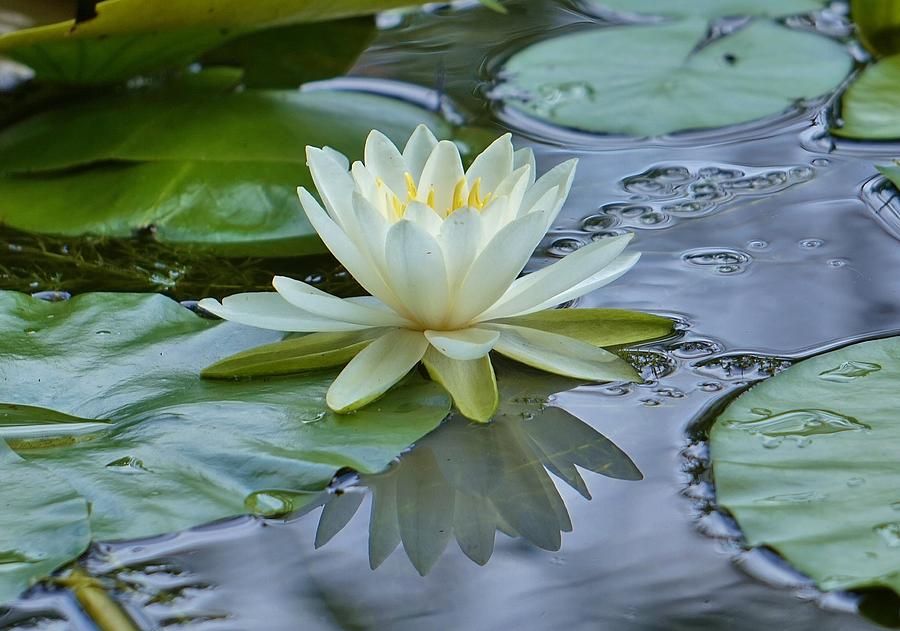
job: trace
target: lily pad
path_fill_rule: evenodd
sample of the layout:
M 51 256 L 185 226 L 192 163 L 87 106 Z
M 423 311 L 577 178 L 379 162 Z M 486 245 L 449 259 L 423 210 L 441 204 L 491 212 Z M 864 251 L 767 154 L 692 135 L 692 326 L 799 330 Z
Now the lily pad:
M 621 12 L 680 17 L 703 17 L 710 18 L 732 16 L 757 16 L 780 17 L 808 13 L 820 9 L 829 4 L 829 0 L 591 0 L 592 4 Z
M 161 0 L 110 0 L 96 4 L 96 16 L 80 22 L 73 20 L 0 34 L 0 52 L 30 66 L 44 80 L 68 83 L 108 83 L 122 80 L 144 71 L 185 62 L 198 54 L 215 47 L 230 39 L 263 27 L 323 21 L 367 14 L 417 2 L 408 0 L 343 0 L 338 3 L 321 0 L 262 0 L 249 3 L 236 0 L 207 0 L 174 3 Z
M 300 208 L 295 192 L 298 185 L 312 187 L 305 156 L 305 145 L 328 145 L 354 158 L 361 157 L 365 135 L 375 127 L 399 143 L 420 123 L 425 122 L 441 138 L 450 136 L 450 126 L 434 113 L 398 100 L 364 93 L 324 91 L 250 91 L 228 94 L 167 92 L 160 94 L 135 94 L 95 100 L 41 113 L 0 132 L 0 221 L 12 227 L 33 232 L 63 235 L 129 236 L 139 231 L 152 231 L 157 239 L 170 243 L 203 245 L 227 254 L 279 256 L 319 253 L 326 251 Z
M 900 138 L 900 54 L 885 58 L 865 68 L 844 93 L 841 103 L 841 126 L 831 130 L 834 135 L 857 139 L 876 140 L 888 140 Z
M 711 451 L 718 501 L 737 518 L 749 546 L 771 546 L 824 590 L 884 587 L 900 593 L 900 491 L 897 480 L 900 427 L 897 410 L 900 405 L 900 337 L 855 344 L 802 362 L 754 387 L 731 403 L 716 420 L 711 433 Z
M 789 29 L 769 21 L 756 20 L 733 33 L 707 41 L 708 27 L 706 20 L 690 19 L 658 25 L 612 27 L 582 31 L 539 42 L 513 55 L 502 68 L 503 83 L 496 93 L 508 106 L 551 123 L 587 131 L 653 136 L 677 131 L 735 125 L 778 113 L 802 99 L 820 96 L 836 88 L 852 67 L 852 60 L 842 44 L 816 34 Z
M 0 577 L 0 603 L 7 602 L 15 598 L 34 581 L 48 575 L 66 563 L 82 554 L 90 543 L 89 510 L 88 503 L 61 477 L 53 474 L 45 468 L 21 458 L 0 441 L 0 467 L 3 483 L 0 487 Z
M 158 295 L 122 294 L 84 294 L 62 303 L 48 303 L 14 292 L 0 292 L 0 375 L 3 379 L 6 403 L 32 407 L 0 427 L 0 435 L 27 461 L 59 475 L 92 504 L 90 523 L 94 539 L 128 539 L 168 533 L 246 512 L 272 513 L 289 511 L 326 486 L 337 470 L 347 467 L 370 474 L 380 470 L 409 445 L 436 427 L 449 411 L 450 401 L 438 386 L 412 374 L 403 386 L 350 417 L 328 413 L 323 398 L 335 372 L 248 381 L 201 381 L 199 369 L 234 352 L 279 339 L 282 334 L 203 319 L 173 301 Z M 44 499 L 35 485 L 32 505 L 17 515 L 39 509 Z M 84 432 L 84 420 L 106 421 Z

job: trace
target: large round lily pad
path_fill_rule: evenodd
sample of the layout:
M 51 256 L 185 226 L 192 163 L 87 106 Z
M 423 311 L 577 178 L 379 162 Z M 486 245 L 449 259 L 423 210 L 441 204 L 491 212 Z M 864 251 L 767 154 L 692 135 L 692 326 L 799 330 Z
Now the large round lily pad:
M 857 139 L 880 140 L 888 140 L 900 138 L 900 55 L 893 55 L 868 66 L 849 87 L 842 97 L 841 106 L 842 125 L 831 130 L 836 135 Z
M 762 16 L 777 17 L 807 13 L 817 10 L 828 4 L 828 0 L 591 0 L 591 4 L 622 12 L 682 17 L 694 16 L 710 18 L 728 16 Z
M 59 475 L 92 504 L 90 523 L 93 539 L 128 539 L 181 530 L 217 519 L 249 512 L 269 514 L 289 511 L 314 491 L 324 488 L 337 470 L 346 466 L 364 472 L 376 472 L 417 439 L 435 428 L 449 411 L 449 399 L 438 386 L 414 375 L 402 386 L 351 417 L 327 413 L 323 396 L 335 373 L 330 371 L 276 378 L 235 381 L 204 381 L 198 376 L 201 368 L 236 351 L 280 339 L 282 334 L 203 319 L 173 301 L 158 295 L 122 294 L 85 294 L 61 303 L 47 303 L 12 291 L 0 293 L 0 373 L 5 393 L 0 435 L 24 459 Z M 29 487 L 35 513 L 56 492 L 49 487 L 44 495 Z
M 750 121 L 781 112 L 800 99 L 816 97 L 834 89 L 848 73 L 853 62 L 842 44 L 813 33 L 793 30 L 765 20 L 756 20 L 734 33 L 706 42 L 708 27 L 707 20 L 689 19 L 660 25 L 614 27 L 582 31 L 539 42 L 513 55 L 502 68 L 505 82 L 496 93 L 507 105 L 548 122 L 587 131 L 650 136 L 685 130 L 726 126 Z
M 722 412 L 711 430 L 711 451 L 718 501 L 735 516 L 749 545 L 772 547 L 825 590 L 885 587 L 900 593 L 900 486 L 898 480 L 900 445 L 900 337 L 856 344 L 800 363 L 742 394 Z
M 44 112 L 0 132 L 0 222 L 15 228 L 47 234 L 129 236 L 137 231 L 151 230 L 160 241 L 214 247 L 218 252 L 259 256 L 285 256 L 325 252 L 296 199 L 296 186 L 312 187 L 305 156 L 305 145 L 330 146 L 355 159 L 361 157 L 365 137 L 372 128 L 381 130 L 397 143 L 403 143 L 417 125 L 424 122 L 440 137 L 450 136 L 450 126 L 435 114 L 408 103 L 376 95 L 343 91 L 249 91 L 230 94 L 168 92 L 154 95 L 138 94 L 99 99 Z

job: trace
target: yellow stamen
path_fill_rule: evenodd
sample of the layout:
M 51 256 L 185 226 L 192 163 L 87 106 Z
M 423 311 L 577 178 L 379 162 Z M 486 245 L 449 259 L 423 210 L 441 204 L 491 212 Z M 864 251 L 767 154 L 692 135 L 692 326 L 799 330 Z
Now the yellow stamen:
M 433 187 L 429 191 L 426 201 L 426 204 L 433 209 L 436 209 L 434 208 L 435 200 L 435 192 Z
M 408 171 L 404 174 L 407 186 L 407 201 L 418 199 L 417 198 L 418 193 L 416 184 L 412 176 Z
M 479 176 L 474 183 L 468 197 L 467 205 L 481 211 L 489 202 L 493 197 L 493 193 L 489 193 L 483 198 L 481 198 L 480 185 L 481 187 L 481 179 Z
M 464 196 L 467 182 L 465 177 L 461 177 L 456 184 L 454 188 L 452 202 L 450 210 L 451 213 L 456 210 L 466 205 L 466 200 Z

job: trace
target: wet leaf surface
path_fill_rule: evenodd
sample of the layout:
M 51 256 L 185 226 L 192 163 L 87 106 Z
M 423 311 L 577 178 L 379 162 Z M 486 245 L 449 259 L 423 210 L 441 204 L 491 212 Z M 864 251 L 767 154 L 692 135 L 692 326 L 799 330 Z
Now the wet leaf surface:
M 883 587 L 900 592 L 900 492 L 897 485 L 897 454 L 900 449 L 900 425 L 896 411 L 900 401 L 896 384 L 900 378 L 900 337 L 855 344 L 804 361 L 748 390 L 720 414 L 711 432 L 711 453 L 719 503 L 735 516 L 749 545 L 772 547 L 825 590 Z
M 126 294 L 86 294 L 65 302 L 49 303 L 12 292 L 0 293 L 0 373 L 6 386 L 7 403 L 30 406 L 27 420 L 0 426 L 0 433 L 23 458 L 61 476 L 92 504 L 91 525 L 94 539 L 126 539 L 172 532 L 257 509 L 261 512 L 286 512 L 325 486 L 340 467 L 371 473 L 377 472 L 406 447 L 438 425 L 449 410 L 449 401 L 437 386 L 412 375 L 402 387 L 350 417 L 327 414 L 323 396 L 335 373 L 321 372 L 305 376 L 248 381 L 210 382 L 199 379 L 200 368 L 232 352 L 279 338 L 280 334 L 205 320 L 163 296 Z M 105 419 L 112 422 L 77 434 L 57 430 L 63 414 L 80 419 Z
M 888 140 L 900 138 L 900 78 L 900 55 L 891 55 L 865 68 L 844 93 L 841 103 L 841 126 L 832 128 L 832 133 L 839 136 L 864 140 Z

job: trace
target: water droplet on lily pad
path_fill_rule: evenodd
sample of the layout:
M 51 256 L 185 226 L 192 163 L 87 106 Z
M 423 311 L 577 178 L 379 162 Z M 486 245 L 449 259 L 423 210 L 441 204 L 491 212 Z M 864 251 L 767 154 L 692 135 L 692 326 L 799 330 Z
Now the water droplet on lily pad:
M 132 456 L 126 456 L 105 464 L 106 467 L 121 473 L 136 473 L 149 471 L 144 465 L 143 461 Z
M 319 493 L 313 492 L 282 490 L 259 490 L 248 495 L 243 502 L 245 507 L 251 514 L 267 517 L 281 516 L 296 510 L 310 502 Z
M 879 364 L 867 362 L 847 361 L 834 368 L 819 373 L 820 378 L 827 381 L 838 382 L 848 382 L 861 377 L 864 377 L 874 372 L 881 370 L 881 366 Z
M 875 526 L 874 531 L 886 542 L 889 547 L 900 547 L 900 522 L 891 522 Z
M 849 431 L 857 431 L 871 428 L 856 419 L 826 410 L 816 409 L 802 409 L 783 412 L 757 419 L 740 421 L 726 421 L 727 426 L 745 430 L 752 434 L 758 434 L 767 442 L 789 438 L 797 440 L 799 446 L 805 446 L 809 444 L 808 438 L 812 436 L 832 434 Z M 758 414 L 763 411 L 754 409 L 753 412 Z

